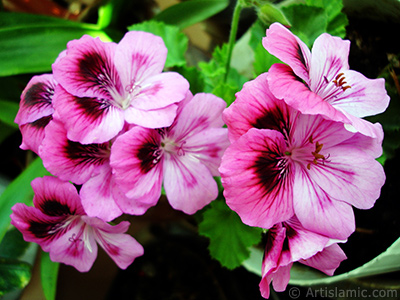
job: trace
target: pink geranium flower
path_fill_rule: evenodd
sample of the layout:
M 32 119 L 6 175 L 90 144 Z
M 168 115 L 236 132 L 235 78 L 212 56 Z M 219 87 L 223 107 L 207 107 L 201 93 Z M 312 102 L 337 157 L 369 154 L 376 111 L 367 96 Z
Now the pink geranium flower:
M 271 91 L 277 98 L 282 99 L 291 106 L 306 114 L 320 114 L 329 119 L 344 123 L 348 130 L 361 132 L 372 137 L 378 137 L 380 133 L 375 131 L 376 126 L 360 118 L 381 113 L 386 109 L 389 103 L 389 97 L 386 92 L 384 79 L 368 79 L 358 72 L 349 69 L 348 60 L 350 42 L 325 33 L 319 36 L 315 41 L 311 52 L 303 42 L 280 23 L 273 23 L 267 31 L 267 35 L 263 40 L 263 44 L 266 49 L 286 64 L 276 64 L 271 67 L 268 73 L 268 79 Z
M 111 149 L 111 164 L 115 177 L 116 182 L 130 200 L 125 202 L 124 198 L 117 202 L 123 212 L 134 214 L 142 214 L 150 207 L 156 204 L 161 194 L 161 188 L 163 183 L 168 200 L 173 208 L 192 214 L 216 198 L 218 194 L 218 188 L 213 176 L 219 176 L 218 169 L 221 156 L 228 144 L 227 129 L 223 127 L 222 112 L 226 105 L 224 101 L 211 94 L 196 94 L 195 96 L 189 95 L 185 101 L 180 103 L 177 116 L 172 126 L 159 129 L 150 129 L 136 126 L 117 138 Z
M 125 269 L 132 263 L 135 258 L 143 254 L 143 247 L 133 238 L 125 233 L 129 226 L 129 222 L 124 221 L 113 227 L 100 219 L 87 216 L 81 205 L 80 198 L 74 186 L 55 177 L 45 177 L 33 179 L 32 184 L 35 195 L 33 201 L 35 207 L 29 207 L 21 203 L 15 204 L 12 209 L 11 222 L 23 235 L 24 239 L 29 242 L 34 242 L 40 245 L 44 251 L 49 252 L 51 260 L 73 266 L 81 272 L 86 272 L 92 267 L 97 255 L 97 245 L 98 243 L 120 268 Z
M 262 278 L 259 286 L 261 294 L 264 298 L 269 298 L 271 280 L 274 290 L 280 292 L 285 290 L 290 278 L 290 270 L 294 262 L 299 262 L 317 269 L 328 275 L 332 276 L 334 272 L 342 261 L 346 259 L 346 256 L 337 243 L 338 242 L 327 237 L 305 229 L 299 222 L 295 216 L 285 222 L 276 224 L 268 231 L 265 251 L 262 266 Z
M 68 43 L 66 54 L 53 64 L 53 74 L 60 85 L 55 92 L 54 105 L 57 112 L 56 116 L 64 122 L 67 130 L 69 139 L 83 144 L 102 143 L 114 138 L 123 128 L 125 122 L 152 128 L 170 126 L 176 115 L 176 103 L 184 99 L 189 87 L 188 81 L 176 72 L 163 72 L 167 51 L 162 39 L 149 33 L 132 31 L 127 33 L 118 44 L 101 42 L 98 38 L 86 36 Z
M 57 120 L 52 120 L 46 128 L 45 133 L 45 137 L 39 149 L 39 154 L 43 161 L 44 166 L 49 172 L 63 180 L 71 182 L 78 185 L 82 185 L 80 192 L 81 201 L 86 213 L 92 217 L 97 217 L 107 221 L 111 221 L 123 213 L 116 204 L 115 198 L 124 197 L 114 182 L 110 165 L 110 150 L 111 146 L 110 142 L 98 144 L 82 144 L 68 140 L 66 130 L 62 123 Z
M 51 74 L 45 74 L 32 77 L 23 91 L 21 95 L 20 107 L 16 116 L 15 121 L 19 126 L 22 136 L 22 142 L 19 148 L 26 150 L 31 150 L 38 154 L 38 149 L 44 137 L 44 129 L 51 120 L 54 109 L 52 104 L 52 100 L 57 83 Z
M 355 230 L 354 217 L 351 205 L 363 209 L 371 208 L 378 197 L 385 180 L 383 168 L 375 159 L 381 155 L 383 132 L 380 124 L 374 124 L 375 131 L 380 134 L 379 138 L 373 138 L 345 130 L 341 123 L 329 120 L 317 115 L 304 115 L 271 94 L 266 73 L 245 84 L 232 105 L 224 111 L 223 117 L 228 127 L 232 144 L 227 149 L 223 155 L 220 170 L 226 200 L 231 209 L 237 212 L 245 224 L 269 229 L 279 222 L 284 222 L 295 214 L 304 227 L 317 233 L 339 239 L 345 239 Z

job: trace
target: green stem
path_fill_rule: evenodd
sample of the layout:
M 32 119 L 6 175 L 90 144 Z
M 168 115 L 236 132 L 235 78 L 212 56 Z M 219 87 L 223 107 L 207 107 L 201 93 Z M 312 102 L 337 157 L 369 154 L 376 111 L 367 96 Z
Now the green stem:
M 228 53 L 226 62 L 225 71 L 224 84 L 225 82 L 226 84 L 230 69 L 230 65 L 233 48 L 236 41 L 236 37 L 239 23 L 240 15 L 240 13 L 242 9 L 241 0 L 237 0 L 234 10 L 231 25 L 230 34 L 228 44 Z

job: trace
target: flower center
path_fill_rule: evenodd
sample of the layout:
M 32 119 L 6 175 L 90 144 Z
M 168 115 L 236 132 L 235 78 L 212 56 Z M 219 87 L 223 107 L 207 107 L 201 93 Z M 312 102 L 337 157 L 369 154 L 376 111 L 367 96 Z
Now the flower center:
M 332 82 L 334 83 L 336 87 L 340 87 L 344 92 L 347 88 L 348 89 L 352 87 L 349 85 L 344 85 L 348 83 L 345 80 L 345 78 L 344 73 L 339 73 Z
M 326 76 L 322 77 L 324 78 L 324 80 L 319 87 L 315 92 L 321 96 L 324 100 L 330 100 L 336 98 L 342 93 L 347 90 L 351 88 L 351 86 L 347 84 L 346 79 L 344 73 L 340 73 L 336 75 L 333 80 L 329 80 Z
M 307 165 L 307 169 L 310 170 L 311 168 L 311 164 L 318 165 L 319 160 L 321 162 L 322 160 L 322 164 L 329 158 L 329 154 L 325 157 L 324 155 L 320 154 L 321 149 L 322 151 L 323 144 L 321 144 L 317 141 L 315 144 L 315 150 L 311 152 L 314 158 L 313 157 L 312 163 L 308 163 Z M 312 136 L 310 136 L 309 141 L 312 145 L 314 143 L 313 140 Z
M 166 152 L 171 154 L 175 154 L 179 156 L 184 156 L 185 154 L 185 152 L 183 147 L 186 142 L 187 141 L 182 141 L 178 143 L 177 143 L 174 141 L 166 139 L 164 139 L 161 143 L 161 149 L 162 149 Z

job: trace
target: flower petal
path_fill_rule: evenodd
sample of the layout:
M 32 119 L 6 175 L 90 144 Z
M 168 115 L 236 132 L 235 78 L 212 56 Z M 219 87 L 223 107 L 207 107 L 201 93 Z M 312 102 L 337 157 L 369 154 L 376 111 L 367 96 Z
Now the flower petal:
M 220 170 L 222 183 L 225 189 L 224 194 L 228 206 L 237 213 L 245 224 L 265 228 L 270 228 L 275 224 L 279 222 L 285 221 L 293 215 L 293 198 L 292 183 L 292 177 L 290 167 L 286 165 L 282 158 L 283 154 L 286 150 L 286 143 L 283 135 L 275 130 L 258 129 L 252 128 L 235 142 L 227 148 L 222 158 Z
M 338 239 L 343 240 L 347 239 L 349 235 L 353 233 L 355 229 L 355 223 L 353 211 L 351 206 L 345 202 L 339 201 L 331 197 L 313 181 L 302 167 L 295 165 L 296 170 L 294 170 L 295 177 L 293 187 L 293 193 L 295 197 L 293 201 L 294 211 L 302 225 L 307 229 L 328 237 L 334 239 Z
M 19 126 L 20 131 L 22 136 L 22 142 L 20 148 L 24 150 L 31 150 L 37 154 L 39 153 L 39 148 L 42 143 L 45 136 L 45 128 L 49 123 L 52 119 L 51 115 L 39 119 L 31 123 L 27 123 Z
M 67 91 L 77 97 L 85 98 L 116 99 L 120 98 L 124 93 L 123 87 L 118 73 L 114 65 L 113 59 L 117 45 L 114 43 L 104 43 L 98 38 L 94 38 L 85 34 L 81 39 L 70 41 L 67 45 L 67 51 L 66 55 L 58 59 L 52 66 L 54 77 Z
M 323 251 L 318 253 L 312 257 L 306 260 L 298 261 L 306 265 L 317 269 L 321 271 L 330 276 L 334 275 L 334 272 L 339 266 L 341 262 L 347 258 L 345 254 L 341 248 L 336 244 L 326 247 Z
M 67 133 L 62 123 L 54 119 L 46 128 L 46 135 L 40 148 L 39 152 L 45 167 L 49 172 L 63 180 L 70 181 L 76 184 L 83 184 L 93 176 L 101 172 L 102 169 L 108 168 L 109 154 L 110 151 L 108 143 L 83 145 L 77 142 L 73 142 L 67 139 Z
M 82 98 L 76 97 L 69 93 L 60 86 L 58 86 L 53 101 L 56 112 L 53 117 L 63 122 L 67 132 L 68 139 L 84 144 L 104 143 L 115 137 L 123 128 L 124 124 L 124 118 L 123 111 L 117 107 L 112 105 L 112 103 L 105 99 L 95 98 Z
M 280 59 L 283 62 L 289 65 L 293 70 L 295 74 L 309 84 L 309 73 L 311 58 L 311 54 L 309 49 L 306 44 L 293 34 L 289 30 L 279 23 L 273 23 L 266 32 L 267 36 L 263 38 L 262 43 L 268 52 Z
M 167 49 L 162 39 L 158 36 L 145 32 L 135 31 L 131 31 L 126 33 L 117 46 L 114 58 L 115 65 L 118 71 L 120 77 L 125 86 L 141 84 L 146 79 L 162 72 L 167 56 Z
M 133 214 L 142 214 L 150 207 L 156 204 L 161 194 L 162 176 L 162 158 L 159 150 L 160 144 L 160 136 L 156 130 L 136 126 L 131 129 L 117 138 L 111 148 L 110 164 L 113 170 L 115 181 L 118 186 L 125 194 L 129 201 L 126 198 L 118 200 L 117 204 L 123 212 Z
M 180 210 L 188 214 L 192 214 L 205 206 L 218 197 L 218 186 L 207 167 L 201 163 L 198 159 L 190 155 L 185 154 L 181 156 L 167 153 L 164 159 L 164 175 L 163 173 L 165 191 L 169 202 L 174 209 Z
M 267 79 L 268 73 L 263 73 L 255 79 L 244 84 L 243 89 L 236 94 L 236 99 L 223 113 L 223 121 L 227 124 L 229 131 L 229 138 L 231 142 L 236 141 L 239 137 L 247 132 L 250 128 L 271 129 L 281 132 L 287 131 L 290 123 L 291 109 L 286 106 L 285 102 L 278 100 L 271 92 Z
M 15 118 L 15 123 L 22 125 L 34 122 L 44 117 L 47 117 L 52 115 L 54 111 L 52 104 L 52 100 L 57 83 L 51 74 L 44 74 L 32 77 L 23 91 L 21 95 L 20 107 L 17 114 Z
M 170 130 L 170 135 L 174 137 L 177 140 L 181 140 L 187 138 L 212 127 L 215 128 L 219 128 L 223 126 L 222 113 L 226 106 L 226 102 L 220 98 L 215 96 L 212 94 L 202 93 L 198 93 L 189 101 L 185 102 Z
M 111 221 L 120 216 L 123 213 L 116 203 L 116 199 L 124 198 L 125 196 L 118 188 L 114 182 L 114 178 L 112 176 L 112 170 L 107 163 L 107 168 L 104 168 L 100 174 L 92 177 L 87 181 L 83 183 L 79 193 L 82 201 L 82 204 L 88 216 L 100 218 L 105 221 Z
M 128 123 L 137 125 L 142 126 L 148 128 L 161 128 L 170 126 L 173 122 L 176 116 L 177 112 L 178 104 L 172 104 L 168 106 L 161 109 L 149 110 L 143 110 L 137 109 L 132 106 L 126 109 L 125 114 L 125 118 Z
M 125 269 L 139 256 L 143 255 L 144 251 L 143 247 L 131 236 L 125 233 L 130 222 L 122 222 L 117 225 L 112 226 L 98 219 L 92 218 L 88 222 L 92 227 L 96 228 L 94 231 L 95 238 L 98 243 L 121 269 Z
M 75 267 L 79 272 L 86 272 L 90 270 L 97 256 L 97 247 L 92 228 L 87 225 L 80 219 L 70 229 L 70 230 L 63 235 L 53 243 L 50 249 L 50 258 L 52 261 L 59 262 Z

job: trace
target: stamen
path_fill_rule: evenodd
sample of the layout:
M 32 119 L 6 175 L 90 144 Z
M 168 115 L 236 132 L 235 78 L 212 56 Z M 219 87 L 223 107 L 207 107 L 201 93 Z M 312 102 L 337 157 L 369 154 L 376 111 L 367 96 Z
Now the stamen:
M 344 86 L 344 85 L 348 83 L 345 80 L 345 78 L 344 73 L 339 73 L 332 82 L 334 83 L 336 87 L 341 87 L 342 89 L 342 91 L 344 91 L 352 87 L 350 85 Z
M 314 159 L 312 160 L 312 164 L 317 165 L 318 165 L 318 160 L 321 160 L 323 165 L 328 158 L 329 158 L 329 153 L 325 158 L 325 156 L 319 153 L 322 149 L 323 148 L 323 144 L 321 144 L 317 141 L 315 145 L 315 151 L 312 151 L 311 154 L 313 155 Z M 310 170 L 311 168 L 311 163 L 308 163 L 307 165 L 307 169 Z M 313 139 L 311 135 L 308 142 L 313 143 Z

